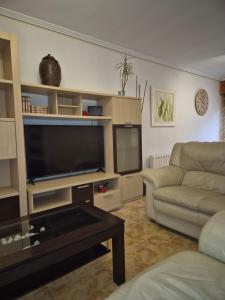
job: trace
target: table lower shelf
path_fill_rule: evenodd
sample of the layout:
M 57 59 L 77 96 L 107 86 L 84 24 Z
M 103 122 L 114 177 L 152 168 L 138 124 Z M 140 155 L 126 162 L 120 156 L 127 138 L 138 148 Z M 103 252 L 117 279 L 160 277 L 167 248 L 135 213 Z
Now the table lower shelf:
M 110 250 L 102 244 L 99 244 L 82 252 L 50 267 L 44 269 L 38 272 L 32 274 L 8 285 L 0 289 L 0 294 L 3 300 L 12 299 L 18 297 L 27 293 L 34 289 L 35 289 L 70 272 L 88 263 L 93 260 L 102 256 L 110 252 Z

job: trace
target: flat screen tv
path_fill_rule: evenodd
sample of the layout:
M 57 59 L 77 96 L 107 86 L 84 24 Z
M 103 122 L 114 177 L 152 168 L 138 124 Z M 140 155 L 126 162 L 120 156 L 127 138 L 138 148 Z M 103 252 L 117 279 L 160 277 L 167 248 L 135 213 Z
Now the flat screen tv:
M 27 179 L 31 181 L 35 180 L 74 174 L 78 173 L 92 172 L 104 169 L 104 151 L 103 130 L 103 126 L 93 126 L 41 125 L 25 125 L 25 142 L 26 152 L 27 174 Z

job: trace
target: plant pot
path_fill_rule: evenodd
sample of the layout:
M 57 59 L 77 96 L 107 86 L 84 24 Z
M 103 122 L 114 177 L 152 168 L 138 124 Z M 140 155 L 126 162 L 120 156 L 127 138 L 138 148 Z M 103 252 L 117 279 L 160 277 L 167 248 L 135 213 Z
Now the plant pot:
M 118 95 L 123 96 L 125 96 L 125 90 L 120 90 L 119 92 L 118 90 Z

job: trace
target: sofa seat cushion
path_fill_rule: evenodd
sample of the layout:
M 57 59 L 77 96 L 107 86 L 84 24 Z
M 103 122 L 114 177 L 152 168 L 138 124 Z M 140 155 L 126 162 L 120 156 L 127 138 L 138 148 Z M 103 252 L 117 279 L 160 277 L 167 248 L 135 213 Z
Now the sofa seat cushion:
M 200 253 L 191 251 L 184 251 L 168 258 L 148 269 L 134 278 L 134 279 L 125 284 L 107 298 L 107 300 L 154 300 L 158 299 L 177 300 L 201 300 L 225 300 L 225 264 Z
M 206 214 L 210 216 L 218 212 L 218 211 L 225 210 L 225 195 L 224 195 L 220 194 L 222 195 L 218 195 L 214 197 L 212 198 L 214 199 L 209 198 L 201 200 L 199 203 L 199 212 Z
M 203 189 L 221 193 L 225 195 L 225 176 L 223 175 L 200 171 L 189 171 L 185 173 L 183 180 L 182 185 L 191 187 L 199 189 Z
M 215 198 L 221 195 L 221 194 L 212 191 L 197 189 L 191 187 L 183 186 L 171 186 L 167 187 L 164 187 L 157 189 L 153 191 L 153 195 L 156 199 L 182 207 L 183 207 L 196 211 L 199 207 L 199 203 L 207 199 L 211 201 Z

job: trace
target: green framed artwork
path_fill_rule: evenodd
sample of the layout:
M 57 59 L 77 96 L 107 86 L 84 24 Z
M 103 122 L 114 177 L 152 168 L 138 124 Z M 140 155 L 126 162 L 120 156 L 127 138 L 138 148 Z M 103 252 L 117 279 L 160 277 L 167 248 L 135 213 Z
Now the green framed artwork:
M 155 87 L 151 87 L 151 125 L 154 126 L 162 126 L 160 127 L 169 126 L 175 126 L 175 115 L 176 111 L 175 102 L 175 91 L 160 89 Z

